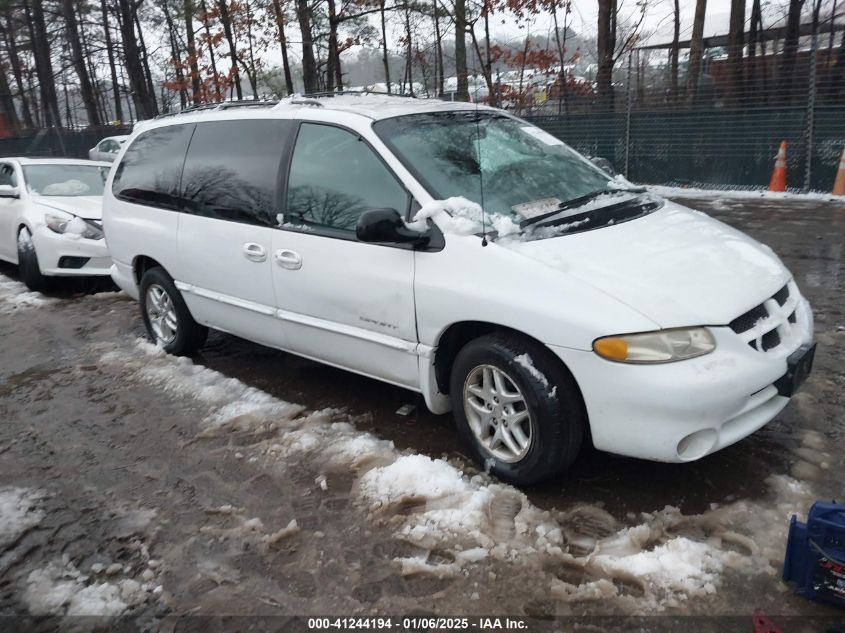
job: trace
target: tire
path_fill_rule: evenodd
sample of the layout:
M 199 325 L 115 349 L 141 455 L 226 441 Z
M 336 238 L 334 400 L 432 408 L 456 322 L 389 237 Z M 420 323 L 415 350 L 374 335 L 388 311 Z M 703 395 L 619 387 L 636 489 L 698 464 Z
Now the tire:
M 48 279 L 41 272 L 31 233 L 28 228 L 24 226 L 19 231 L 17 240 L 18 260 L 19 273 L 24 284 L 32 291 L 42 291 L 47 287 Z
M 567 468 L 579 453 L 588 421 L 581 394 L 573 377 L 545 346 L 525 337 L 508 333 L 497 333 L 480 337 L 466 344 L 457 355 L 451 371 L 450 393 L 457 430 L 479 464 L 500 479 L 512 484 L 527 485 L 552 477 Z M 499 372 L 499 383 L 494 372 Z M 510 444 L 504 441 L 510 435 Z
M 191 315 L 181 295 L 170 276 L 159 266 L 146 271 L 141 279 L 140 290 L 140 306 L 143 321 L 151 340 L 162 347 L 168 353 L 179 356 L 193 355 L 206 341 L 208 334 L 208 328 L 197 323 Z

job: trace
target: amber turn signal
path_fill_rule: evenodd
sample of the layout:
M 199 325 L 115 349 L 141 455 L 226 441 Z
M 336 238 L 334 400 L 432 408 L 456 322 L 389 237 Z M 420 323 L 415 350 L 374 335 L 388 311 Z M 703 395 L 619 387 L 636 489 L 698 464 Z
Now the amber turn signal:
M 593 344 L 593 348 L 596 353 L 604 358 L 611 360 L 620 361 L 627 359 L 628 355 L 628 345 L 623 339 L 614 337 L 609 337 L 596 340 Z

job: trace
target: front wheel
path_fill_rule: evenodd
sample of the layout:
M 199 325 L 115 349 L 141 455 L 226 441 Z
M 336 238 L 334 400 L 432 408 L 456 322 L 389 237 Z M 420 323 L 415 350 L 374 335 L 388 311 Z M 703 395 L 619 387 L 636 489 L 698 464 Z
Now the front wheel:
M 32 291 L 41 291 L 45 289 L 47 285 L 47 279 L 41 272 L 36 252 L 31 233 L 27 227 L 23 227 L 19 230 L 17 241 L 18 261 L 18 265 L 21 278 L 25 285 Z
M 470 448 L 475 459 L 487 470 L 502 480 L 519 485 L 531 484 L 559 473 L 572 463 L 580 449 L 587 420 L 580 392 L 572 376 L 547 348 L 533 340 L 514 334 L 491 334 L 472 340 L 457 355 L 451 371 L 450 392 L 458 432 Z
M 140 290 L 140 300 L 142 317 L 149 336 L 156 344 L 161 345 L 166 352 L 176 355 L 191 355 L 205 343 L 209 329 L 199 324 L 193 319 L 181 295 L 170 277 L 162 268 L 156 267 L 146 271 L 141 279 Z

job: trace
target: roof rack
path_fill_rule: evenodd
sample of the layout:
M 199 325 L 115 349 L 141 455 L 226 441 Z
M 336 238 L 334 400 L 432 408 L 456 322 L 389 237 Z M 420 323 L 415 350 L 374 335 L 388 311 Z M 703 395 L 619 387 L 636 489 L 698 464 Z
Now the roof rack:
M 390 93 L 365 89 L 363 90 L 342 90 L 307 93 L 299 95 L 294 95 L 306 98 L 316 98 L 340 96 L 345 96 L 349 95 L 356 96 L 368 96 L 375 95 L 387 97 L 406 98 L 418 98 L 414 95 Z
M 157 115 L 156 119 L 166 118 L 178 115 L 204 111 L 226 110 L 234 108 L 249 107 L 269 107 L 277 105 L 277 101 L 238 100 L 238 101 L 213 102 L 209 103 L 194 105 L 178 111 Z

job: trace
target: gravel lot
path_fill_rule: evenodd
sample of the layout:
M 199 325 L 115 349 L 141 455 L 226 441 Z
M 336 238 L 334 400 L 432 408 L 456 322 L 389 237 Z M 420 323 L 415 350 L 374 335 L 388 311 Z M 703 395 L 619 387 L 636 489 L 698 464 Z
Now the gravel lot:
M 12 266 L 0 266 L 0 553 L 0 629 L 44 630 L 81 623 L 72 616 L 95 615 L 84 627 L 104 626 L 119 616 L 133 627 L 174 630 L 214 630 L 198 616 L 242 615 L 495 614 L 521 616 L 613 615 L 662 616 L 650 622 L 677 628 L 670 615 L 734 615 L 718 629 L 751 630 L 750 616 L 755 607 L 792 625 L 783 630 L 824 630 L 811 616 L 841 618 L 834 610 L 793 597 L 778 581 L 786 527 L 791 512 L 805 512 L 814 498 L 845 498 L 845 395 L 845 257 L 845 203 L 724 197 L 680 200 L 735 226 L 772 247 L 786 263 L 815 310 L 818 349 L 815 370 L 804 389 L 776 420 L 748 439 L 691 465 L 666 465 L 614 457 L 589 449 L 562 479 L 522 491 L 497 484 L 467 464 L 448 416 L 433 416 L 408 392 L 217 333 L 193 362 L 166 357 L 144 342 L 137 306 L 122 294 L 62 288 L 47 296 L 26 293 Z M 438 494 L 414 490 L 415 474 L 437 481 Z M 596 630 L 625 629 L 618 618 L 592 623 Z M 395 413 L 404 404 L 417 405 L 409 416 Z M 50 615 L 67 619 L 24 619 Z

